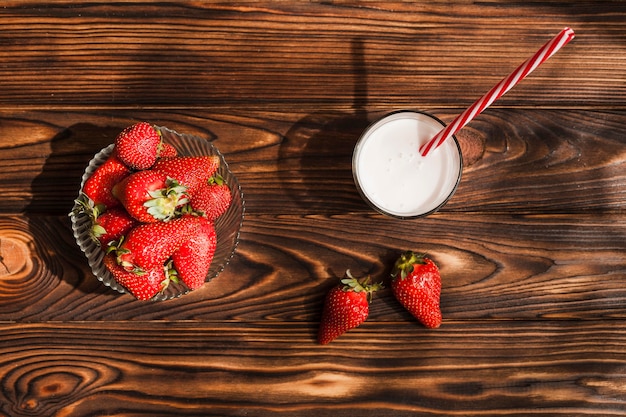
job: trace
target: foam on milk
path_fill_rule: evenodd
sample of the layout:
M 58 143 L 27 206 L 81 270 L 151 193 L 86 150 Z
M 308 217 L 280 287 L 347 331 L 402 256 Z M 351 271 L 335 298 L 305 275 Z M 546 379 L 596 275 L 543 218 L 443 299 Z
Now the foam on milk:
M 382 212 L 398 217 L 413 217 L 428 214 L 438 209 L 453 194 L 460 179 L 462 164 L 462 159 L 458 143 L 452 137 L 423 158 L 419 152 L 419 148 L 443 128 L 443 124 L 431 116 L 417 112 L 403 111 L 394 113 L 378 121 L 368 128 L 355 148 L 353 159 L 353 170 L 356 183 L 364 197 L 374 206 Z

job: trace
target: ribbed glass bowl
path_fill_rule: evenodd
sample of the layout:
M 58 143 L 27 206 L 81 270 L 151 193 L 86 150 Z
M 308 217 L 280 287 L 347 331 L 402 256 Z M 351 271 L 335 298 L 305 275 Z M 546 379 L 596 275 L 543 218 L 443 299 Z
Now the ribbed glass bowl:
M 218 172 L 230 187 L 232 196 L 232 201 L 228 210 L 214 222 L 217 235 L 217 246 L 211 266 L 205 280 L 207 282 L 218 276 L 224 269 L 234 255 L 239 239 L 240 230 L 244 217 L 245 205 L 242 192 L 237 178 L 230 170 L 223 156 L 212 143 L 199 137 L 187 134 L 181 134 L 165 127 L 158 127 L 162 134 L 162 140 L 174 146 L 180 156 L 190 156 L 217 155 L 220 159 L 220 166 Z M 121 293 L 127 293 L 124 287 L 118 284 L 103 263 L 104 252 L 90 237 L 91 221 L 87 215 L 78 213 L 78 203 L 75 203 L 74 208 L 70 214 L 73 233 L 78 245 L 88 259 L 89 266 L 97 279 L 107 286 Z M 115 146 L 111 144 L 97 153 L 89 163 L 82 177 L 78 199 L 83 198 L 82 189 L 86 181 L 101 164 L 106 160 Z M 182 296 L 191 291 L 183 282 L 177 283 L 171 282 L 166 290 L 154 297 L 153 300 L 166 300 Z

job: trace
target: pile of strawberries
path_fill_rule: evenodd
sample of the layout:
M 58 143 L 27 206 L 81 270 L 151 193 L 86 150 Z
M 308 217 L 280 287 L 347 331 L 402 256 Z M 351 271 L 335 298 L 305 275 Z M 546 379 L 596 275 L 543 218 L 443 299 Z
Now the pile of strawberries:
M 219 156 L 179 156 L 175 148 L 162 140 L 159 130 L 147 122 L 141 122 L 126 128 L 117 136 L 111 153 L 84 183 L 81 196 L 77 201 L 77 213 L 89 216 L 91 223 L 90 235 L 105 253 L 103 262 L 116 281 L 139 300 L 148 300 L 164 290 L 171 281 L 184 283 L 191 291 L 203 285 L 211 264 L 217 243 L 214 221 L 228 209 L 232 199 L 230 187 L 217 172 L 220 162 Z
M 435 263 L 427 256 L 410 251 L 406 251 L 396 260 L 391 275 L 391 288 L 395 297 L 406 310 L 427 328 L 438 328 L 442 322 L 442 315 L 440 307 L 441 279 L 439 270 Z M 330 290 L 325 299 L 318 335 L 318 343 L 327 344 L 347 331 L 357 327 L 365 321 L 369 314 L 369 305 L 373 293 L 383 287 L 382 283 L 369 284 L 369 276 L 363 280 L 355 279 L 348 270 L 344 279 Z

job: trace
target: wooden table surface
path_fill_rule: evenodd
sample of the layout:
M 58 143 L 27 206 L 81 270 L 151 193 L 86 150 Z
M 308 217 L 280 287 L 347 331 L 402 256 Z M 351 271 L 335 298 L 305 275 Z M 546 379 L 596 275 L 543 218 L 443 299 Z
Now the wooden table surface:
M 626 3 L 586 1 L 270 2 L 38 2 L 6 0 L 0 9 L 0 311 L 0 416 L 578 416 L 626 415 Z M 86 163 L 124 127 L 140 119 L 211 140 L 225 155 L 245 194 L 246 214 L 236 255 L 221 275 L 198 291 L 167 302 L 141 302 L 99 284 L 74 240 L 68 218 Z M 351 151 L 364 126 L 386 112 L 405 108 L 425 110 L 448 122 L 566 26 L 573 27 L 578 37 L 461 131 L 467 156 L 462 181 L 453 199 L 438 213 L 420 220 L 400 221 L 376 214 L 361 201 L 351 178 Z M 398 306 L 388 288 L 376 294 L 368 321 L 325 347 L 315 342 L 324 294 L 346 270 L 386 278 L 394 258 L 405 249 L 427 252 L 441 266 L 443 325 L 427 331 Z

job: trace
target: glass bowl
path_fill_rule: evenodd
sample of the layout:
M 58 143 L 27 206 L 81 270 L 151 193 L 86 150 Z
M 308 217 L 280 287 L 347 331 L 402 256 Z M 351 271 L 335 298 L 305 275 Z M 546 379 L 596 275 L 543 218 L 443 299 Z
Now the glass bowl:
M 230 187 L 232 196 L 232 201 L 228 210 L 215 221 L 215 227 L 217 235 L 217 245 L 210 269 L 204 282 L 209 282 L 221 273 L 234 255 L 239 240 L 239 236 L 244 216 L 245 205 L 241 188 L 237 179 L 230 170 L 223 156 L 213 144 L 205 139 L 187 134 L 182 134 L 165 127 L 157 127 L 161 132 L 163 141 L 174 146 L 180 156 L 217 155 L 220 159 L 220 166 L 218 172 Z M 129 292 L 117 282 L 103 264 L 104 251 L 90 238 L 91 221 L 87 215 L 79 212 L 79 206 L 76 202 L 70 215 L 73 233 L 78 245 L 88 259 L 89 265 L 95 277 L 106 286 L 121 293 Z M 97 153 L 89 163 L 82 177 L 78 199 L 84 198 L 82 191 L 85 182 L 102 163 L 106 160 L 113 150 L 115 145 L 111 144 Z M 162 292 L 156 295 L 152 300 L 166 300 L 179 297 L 189 292 L 189 288 L 183 283 L 170 282 L 167 288 Z

